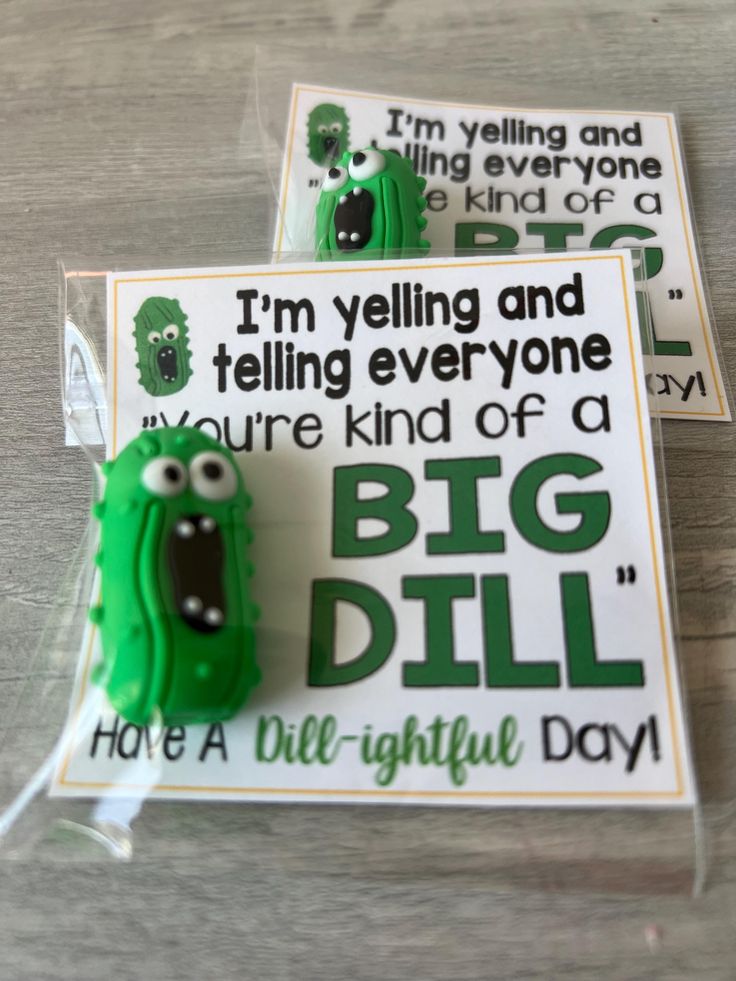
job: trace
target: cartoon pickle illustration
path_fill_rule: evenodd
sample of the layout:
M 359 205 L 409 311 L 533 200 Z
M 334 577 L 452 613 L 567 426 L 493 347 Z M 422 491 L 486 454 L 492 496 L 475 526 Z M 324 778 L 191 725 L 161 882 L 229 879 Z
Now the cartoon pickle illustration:
M 420 237 L 428 222 L 422 213 L 427 204 L 422 194 L 427 180 L 416 175 L 409 160 L 392 151 L 367 148 L 357 152 L 344 154 L 339 164 L 330 168 L 324 180 L 316 212 L 316 257 L 318 261 L 337 259 L 359 259 L 373 256 L 404 257 L 417 257 L 427 252 L 430 243 Z
M 175 393 L 183 389 L 192 373 L 188 340 L 187 316 L 182 310 L 178 300 L 162 297 L 149 297 L 142 304 L 134 318 L 136 351 L 138 358 L 139 382 L 150 395 L 161 396 Z
M 251 502 L 231 452 L 198 429 L 187 427 L 168 427 L 138 435 L 114 460 L 102 465 L 106 480 L 103 497 L 92 510 L 101 527 L 100 549 L 95 559 L 101 571 L 101 604 L 90 609 L 90 619 L 99 627 L 104 658 L 93 679 L 105 687 L 113 708 L 128 721 L 142 726 L 160 715 L 165 725 L 227 720 L 237 712 L 261 676 L 255 660 L 254 624 L 259 610 L 250 600 L 249 581 L 253 568 L 246 555 L 252 537 L 244 517 Z
M 315 107 L 310 113 L 307 120 L 308 138 L 308 157 L 319 166 L 326 166 L 339 159 L 349 146 L 349 120 L 344 108 L 333 104 L 325 103 Z

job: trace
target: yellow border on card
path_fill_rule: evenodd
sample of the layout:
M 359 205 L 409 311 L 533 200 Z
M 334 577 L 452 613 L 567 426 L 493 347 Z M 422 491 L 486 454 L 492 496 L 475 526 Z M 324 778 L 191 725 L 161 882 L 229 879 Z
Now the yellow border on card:
M 645 490 L 647 517 L 654 575 L 670 731 L 675 763 L 676 787 L 675 791 L 607 791 L 597 792 L 575 791 L 424 791 L 258 787 L 192 786 L 160 784 L 152 786 L 135 784 L 70 780 L 67 775 L 76 741 L 76 731 L 87 689 L 96 628 L 92 626 L 85 654 L 79 695 L 72 720 L 69 746 L 58 777 L 59 786 L 95 790 L 109 789 L 158 791 L 188 794 L 222 794 L 304 796 L 387 799 L 394 798 L 461 799 L 552 800 L 557 799 L 584 800 L 679 800 L 685 793 L 682 762 L 682 751 L 676 719 L 672 653 L 668 642 L 666 598 L 662 570 L 658 561 L 651 474 L 647 466 L 645 428 L 648 424 L 641 394 L 636 355 L 638 350 L 630 314 L 631 302 L 624 261 L 621 255 L 591 254 L 573 260 L 566 256 L 519 257 L 494 260 L 483 259 L 461 262 L 438 262 L 426 261 L 421 264 L 391 265 L 388 261 L 376 266 L 356 268 L 349 264 L 339 264 L 316 269 L 296 269 L 286 266 L 277 268 L 265 267 L 256 271 L 148 277 L 122 277 L 114 281 L 113 325 L 112 457 L 117 453 L 118 397 L 118 286 L 126 283 L 187 281 L 231 278 L 327 275 L 357 275 L 367 272 L 387 272 L 435 269 L 588 262 L 618 262 L 624 296 L 629 352 L 635 400 L 640 451 Z
M 689 263 L 701 328 L 708 362 L 719 405 L 719 412 L 702 412 L 687 410 L 662 409 L 661 417 L 678 416 L 721 419 L 727 415 L 719 382 L 720 374 L 717 369 L 697 264 L 695 260 L 692 230 L 684 192 L 681 160 L 678 152 L 671 114 L 652 112 L 626 112 L 610 110 L 534 109 L 507 107 L 490 107 L 446 101 L 409 99 L 313 86 L 294 84 L 287 137 L 286 162 L 277 221 L 278 237 L 276 252 L 277 258 L 281 256 L 285 226 L 284 220 L 290 183 L 291 164 L 296 130 L 295 124 L 297 104 L 301 93 L 325 94 L 382 101 L 394 101 L 408 104 L 467 109 L 490 109 L 496 112 L 521 112 L 532 114 L 541 114 L 556 111 L 561 113 L 582 115 L 639 116 L 666 120 Z

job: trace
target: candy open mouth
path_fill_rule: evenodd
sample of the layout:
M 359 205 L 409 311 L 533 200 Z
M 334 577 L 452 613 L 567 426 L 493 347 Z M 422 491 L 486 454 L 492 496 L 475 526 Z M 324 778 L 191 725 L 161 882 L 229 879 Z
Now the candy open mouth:
M 157 355 L 157 362 L 162 379 L 167 382 L 172 382 L 176 380 L 178 374 L 177 357 L 175 349 L 169 345 L 165 345 L 158 350 Z
M 325 155 L 328 160 L 335 160 L 338 155 L 339 145 L 339 141 L 336 137 L 330 136 L 326 136 L 323 140 L 324 151 Z
M 355 187 L 348 193 L 340 197 L 334 213 L 334 223 L 338 249 L 342 251 L 354 251 L 365 247 L 371 237 L 374 200 L 372 193 L 365 188 Z
M 213 633 L 223 626 L 226 614 L 223 580 L 224 548 L 222 534 L 216 521 L 211 515 L 198 514 L 178 518 L 169 537 L 168 550 L 169 566 L 173 581 L 175 605 L 180 615 L 191 628 L 203 633 Z

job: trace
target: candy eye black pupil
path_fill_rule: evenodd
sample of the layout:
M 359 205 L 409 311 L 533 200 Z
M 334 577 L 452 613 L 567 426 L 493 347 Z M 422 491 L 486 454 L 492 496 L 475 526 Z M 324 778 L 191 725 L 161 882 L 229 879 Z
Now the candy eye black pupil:
M 206 477 L 211 480 L 219 479 L 222 475 L 222 468 L 220 464 L 215 462 L 206 462 L 203 467 L 203 472 Z
M 358 166 L 364 163 L 366 159 L 366 155 L 362 152 L 357 152 L 353 157 L 353 163 Z
M 174 483 L 178 482 L 180 478 L 180 471 L 176 467 L 172 465 L 167 465 L 164 472 L 166 479 L 171 482 Z
M 328 172 L 329 178 L 336 179 L 340 177 L 340 169 L 336 167 L 331 167 Z

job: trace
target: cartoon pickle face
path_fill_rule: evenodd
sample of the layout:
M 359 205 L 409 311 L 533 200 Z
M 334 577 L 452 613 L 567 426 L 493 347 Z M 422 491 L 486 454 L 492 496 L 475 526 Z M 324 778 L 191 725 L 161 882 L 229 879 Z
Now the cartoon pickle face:
M 233 717 L 261 676 L 255 660 L 254 624 L 259 610 L 250 600 L 249 583 L 252 567 L 246 555 L 252 537 L 244 519 L 251 502 L 231 452 L 194 427 L 170 427 L 139 435 L 113 460 L 102 466 L 107 478 L 103 497 L 93 510 L 101 525 L 101 544 L 96 561 L 101 571 L 101 603 L 89 612 L 101 633 L 103 661 L 94 679 L 105 686 L 113 708 L 129 721 L 143 726 L 160 713 L 164 725 L 219 721 Z
M 187 316 L 182 310 L 178 300 L 161 297 L 149 297 L 142 304 L 134 318 L 136 351 L 138 358 L 139 382 L 150 395 L 161 396 L 175 393 L 183 389 L 192 373 L 188 343 Z
M 322 104 L 315 107 L 310 113 L 307 121 L 308 137 L 308 157 L 319 166 L 326 166 L 339 159 L 349 146 L 349 120 L 345 111 L 342 107 L 332 104 Z
M 422 194 L 427 180 L 416 175 L 410 161 L 391 151 L 367 148 L 357 152 L 344 154 L 339 164 L 330 168 L 324 180 L 316 212 L 316 260 L 357 259 L 376 257 L 415 257 L 426 253 L 430 244 L 420 236 L 428 221 L 422 213 L 427 204 Z

